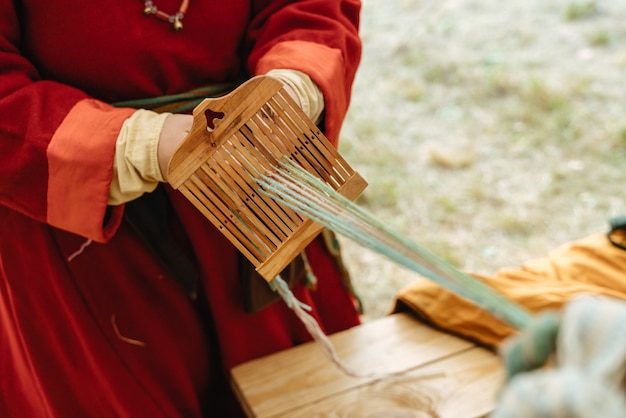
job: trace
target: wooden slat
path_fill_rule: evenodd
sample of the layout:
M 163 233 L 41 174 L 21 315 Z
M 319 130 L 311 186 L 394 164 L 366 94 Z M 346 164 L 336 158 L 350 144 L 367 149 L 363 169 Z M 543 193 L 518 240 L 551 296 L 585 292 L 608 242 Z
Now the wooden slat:
M 349 200 L 355 200 L 368 185 L 366 181 L 358 172 L 354 172 L 346 182 L 339 187 L 338 191 L 341 195 Z
M 319 178 L 328 183 L 336 189 L 337 185 L 341 183 L 341 178 L 337 178 L 332 174 L 337 172 L 332 168 L 332 162 L 324 158 L 320 158 L 321 155 L 316 150 L 313 142 L 309 140 L 307 133 L 310 133 L 311 128 L 317 129 L 314 125 L 301 111 L 288 95 L 282 89 L 264 105 L 261 110 L 265 114 L 271 115 L 273 132 L 279 137 L 283 139 L 289 146 L 289 155 L 303 167 L 312 174 L 316 174 Z M 285 94 L 290 102 L 284 101 L 282 106 L 277 102 L 278 94 Z M 301 120 L 302 124 L 298 125 L 291 122 L 295 119 Z M 284 107 L 291 105 L 295 107 Z M 266 119 L 270 119 L 269 115 Z
M 274 249 L 268 248 L 264 242 L 255 234 L 251 233 L 236 217 L 231 210 L 217 195 L 213 194 L 214 189 L 208 187 L 197 175 L 193 175 L 185 184 L 188 189 L 193 191 L 197 200 L 191 202 L 223 233 L 228 232 L 227 238 L 239 248 L 243 246 L 253 253 L 255 256 L 253 260 L 265 260 Z
M 448 385 L 454 385 L 446 390 L 460 392 L 468 381 L 480 382 L 484 377 L 488 398 L 492 394 L 500 373 L 498 358 L 493 353 L 477 349 L 472 343 L 426 327 L 409 314 L 395 314 L 334 335 L 330 337 L 340 357 L 352 368 L 366 372 L 410 371 L 418 375 L 423 373 L 445 372 L 444 376 L 435 379 L 419 380 L 420 385 L 434 384 L 432 391 L 439 391 Z M 369 393 L 367 388 L 375 384 L 374 378 L 354 378 L 346 375 L 325 358 L 316 344 L 309 343 L 234 367 L 232 371 L 233 386 L 252 417 L 300 416 L 295 414 L 301 410 L 313 416 L 326 416 L 322 413 L 315 415 L 312 411 L 329 411 L 332 405 L 339 405 Z M 464 377 L 455 380 L 454 374 L 463 370 L 464 361 L 449 364 L 442 361 L 469 351 L 477 351 L 473 354 L 465 354 L 471 358 L 476 357 L 485 364 L 477 369 L 467 368 Z M 454 399 L 444 395 L 439 405 L 444 410 L 454 403 Z M 476 410 L 488 408 L 491 401 L 487 400 L 477 405 Z M 384 379 L 390 387 L 398 383 L 398 377 Z M 339 398 L 340 393 L 348 397 Z
M 249 156 L 245 159 L 241 159 L 240 155 L 229 157 L 229 159 L 240 158 L 239 162 L 243 170 L 232 170 L 232 174 L 233 178 L 238 179 L 237 185 L 245 195 L 245 203 L 252 211 L 257 218 L 255 224 L 261 230 L 271 238 L 278 248 L 279 244 L 298 228 L 298 223 L 291 217 L 286 215 L 277 204 L 273 200 L 258 193 L 259 185 L 246 173 L 251 170 L 256 170 L 254 156 Z
M 279 228 L 270 228 L 272 222 L 263 209 L 258 206 L 258 199 L 255 198 L 256 190 L 252 188 L 252 181 L 242 168 L 242 164 L 229 150 L 230 146 L 224 146 L 215 156 L 220 158 L 220 161 L 215 161 L 211 166 L 223 181 L 223 187 L 229 189 L 232 193 L 231 198 L 234 204 L 242 222 L 249 228 L 255 232 L 265 243 L 273 248 L 277 248 L 286 236 Z
M 206 189 L 205 194 L 209 199 L 203 203 L 208 206 L 214 205 L 222 215 L 222 224 L 232 232 L 243 243 L 248 243 L 261 250 L 265 257 L 275 250 L 277 246 L 261 232 L 254 228 L 254 217 L 239 199 L 236 193 L 229 184 L 224 182 L 214 171 L 214 167 L 205 164 L 198 170 L 192 178 L 197 187 L 202 190 Z M 202 185 L 209 185 L 213 187 L 204 186 Z
M 247 150 L 251 148 L 258 150 L 261 155 L 252 152 L 250 153 L 255 155 L 249 155 L 242 159 L 241 163 L 251 171 L 257 171 L 264 174 L 272 170 L 276 167 L 276 161 L 272 162 L 269 158 L 261 158 L 266 156 L 262 149 L 257 147 L 257 144 L 250 139 L 240 131 L 235 137 L 242 145 Z M 290 208 L 279 204 L 272 199 L 256 193 L 256 198 L 262 201 L 265 206 L 269 208 L 270 212 L 276 214 L 281 225 L 282 223 L 291 232 L 295 231 L 303 221 L 302 217 Z
M 287 107 L 291 98 L 285 95 L 283 89 L 271 98 L 276 101 L 282 106 L 284 113 L 281 113 L 280 123 L 286 123 L 291 126 L 293 130 L 303 133 L 297 137 L 303 149 L 312 154 L 325 168 L 328 173 L 336 172 L 339 178 L 347 178 L 353 171 L 332 145 L 327 141 L 322 141 L 323 134 L 319 130 L 309 119 L 299 117 L 294 109 Z
M 265 135 L 256 126 L 261 118 L 258 111 L 247 123 L 243 125 L 239 132 L 252 146 L 258 149 L 265 158 L 267 170 L 277 166 L 277 160 L 281 158 L 284 155 L 288 155 L 288 150 L 282 146 L 279 141 L 268 141 Z
M 248 126 L 252 127 L 255 133 L 251 140 L 258 142 L 260 147 L 267 147 L 277 161 L 284 156 L 290 156 L 306 170 L 312 173 L 319 173 L 316 167 L 310 163 L 307 159 L 300 157 L 300 152 L 296 147 L 294 141 L 293 134 L 290 136 L 280 132 L 273 132 L 265 123 L 264 118 L 258 117 L 253 117 L 249 122 Z M 275 125 L 278 121 L 278 120 L 274 121 Z M 272 128 L 276 130 L 276 125 Z
M 332 176 L 333 171 L 332 166 L 332 160 L 322 156 L 314 146 L 305 147 L 304 144 L 308 138 L 301 140 L 305 132 L 309 132 L 312 128 L 303 122 L 299 126 L 294 120 L 298 116 L 293 114 L 296 110 L 288 108 L 289 104 L 277 94 L 272 99 L 275 103 L 273 109 L 279 116 L 276 122 L 277 126 L 281 127 L 289 132 L 293 132 L 292 137 L 293 147 L 303 156 L 301 157 L 314 167 L 314 170 L 321 179 L 332 184 L 334 183 Z M 309 169 L 307 170 L 313 173 L 313 170 Z
M 267 257 L 263 254 L 259 253 L 257 249 L 252 246 L 246 246 L 227 228 L 223 224 L 214 214 L 214 212 L 201 201 L 198 196 L 201 194 L 193 184 L 189 181 L 181 186 L 179 189 L 184 196 L 228 239 L 243 255 L 255 265 L 260 263 Z M 255 250 L 251 251 L 247 248 L 252 248 Z

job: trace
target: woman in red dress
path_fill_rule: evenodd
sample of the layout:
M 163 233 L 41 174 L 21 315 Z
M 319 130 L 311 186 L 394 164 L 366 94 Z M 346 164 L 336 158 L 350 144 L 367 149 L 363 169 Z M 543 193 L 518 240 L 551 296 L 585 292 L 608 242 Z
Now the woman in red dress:
M 192 116 L 111 105 L 123 101 L 177 94 L 203 86 L 232 82 L 268 73 L 283 81 L 313 119 L 318 119 L 330 141 L 337 142 L 361 51 L 358 32 L 359 0 L 231 0 L 227 2 L 191 2 L 178 0 L 81 2 L 25 0 L 0 0 L 0 295 L 0 417 L 173 417 L 236 416 L 241 413 L 229 388 L 228 371 L 236 364 L 309 340 L 306 331 L 282 302 L 251 313 L 244 306 L 244 289 L 240 275 L 241 257 L 229 242 L 182 197 L 166 185 L 163 167 L 189 127 Z M 308 259 L 319 282 L 315 291 L 298 282 L 293 289 L 298 298 L 313 307 L 313 312 L 328 334 L 358 324 L 358 315 L 333 258 L 318 239 L 307 248 Z M 154 221 L 152 229 L 140 226 L 145 219 Z

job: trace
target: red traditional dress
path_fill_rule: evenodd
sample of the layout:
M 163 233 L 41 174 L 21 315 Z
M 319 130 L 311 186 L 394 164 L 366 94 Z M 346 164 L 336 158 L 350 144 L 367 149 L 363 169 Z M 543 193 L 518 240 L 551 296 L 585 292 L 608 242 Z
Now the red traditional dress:
M 360 56 L 358 32 L 359 0 L 266 0 L 192 1 L 179 33 L 168 24 L 144 15 L 142 1 L 71 2 L 55 0 L 0 0 L 0 217 L 0 417 L 164 417 L 237 416 L 226 373 L 235 364 L 309 340 L 306 331 L 282 302 L 254 314 L 244 312 L 237 271 L 239 258 L 234 248 L 177 192 L 167 190 L 174 211 L 170 227 L 196 263 L 200 274 L 199 297 L 193 301 L 123 219 L 124 206 L 107 206 L 116 139 L 122 124 L 135 110 L 110 106 L 111 102 L 179 93 L 207 84 L 232 81 L 278 68 L 297 69 L 309 75 L 325 95 L 325 133 L 335 144 L 349 101 L 351 86 Z M 298 285 L 295 295 L 310 306 L 328 334 L 358 324 L 353 302 L 325 248 L 317 241 L 308 248 L 309 259 L 320 282 L 315 292 Z M 157 6 L 173 14 L 179 6 L 178 0 L 158 0 Z

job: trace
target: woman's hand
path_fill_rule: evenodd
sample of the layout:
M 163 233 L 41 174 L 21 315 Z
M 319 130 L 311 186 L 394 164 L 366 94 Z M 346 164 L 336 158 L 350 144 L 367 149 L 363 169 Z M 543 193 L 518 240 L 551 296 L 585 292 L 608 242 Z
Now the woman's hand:
M 168 165 L 173 154 L 192 128 L 193 120 L 193 115 L 173 114 L 168 116 L 164 123 L 160 134 L 157 152 L 160 171 L 165 182 L 168 181 L 167 175 Z M 290 84 L 282 80 L 286 91 L 295 101 L 298 105 L 302 106 L 301 98 Z
M 284 69 L 273 69 L 266 74 L 275 78 L 282 82 L 286 91 L 295 101 L 309 118 L 316 124 L 320 122 L 321 116 L 324 109 L 324 98 L 322 93 L 318 86 L 314 83 L 308 75 L 299 71 Z
M 294 89 L 289 85 L 283 82 L 283 86 L 285 90 L 288 94 L 296 103 L 300 108 L 302 108 L 302 104 L 299 97 L 298 96 Z
M 191 129 L 193 122 L 193 115 L 173 114 L 168 116 L 164 123 L 159 139 L 157 152 L 159 165 L 164 181 L 168 181 L 167 175 L 168 165 L 173 154 Z

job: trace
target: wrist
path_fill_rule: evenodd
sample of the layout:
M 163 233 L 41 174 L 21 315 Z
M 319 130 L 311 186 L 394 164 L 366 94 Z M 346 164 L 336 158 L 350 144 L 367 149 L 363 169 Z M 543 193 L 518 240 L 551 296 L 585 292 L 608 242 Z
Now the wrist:
M 167 174 L 169 162 L 173 154 L 190 131 L 193 123 L 193 116 L 181 114 L 170 114 L 165 120 L 159 138 L 157 150 L 157 158 L 161 176 L 163 181 L 167 182 Z
M 308 75 L 300 71 L 287 69 L 275 69 L 268 72 L 267 75 L 278 79 L 288 86 L 297 99 L 296 102 L 299 102 L 300 106 L 304 112 L 315 123 L 319 123 L 324 107 L 324 100 L 323 95 L 320 89 L 311 79 Z

